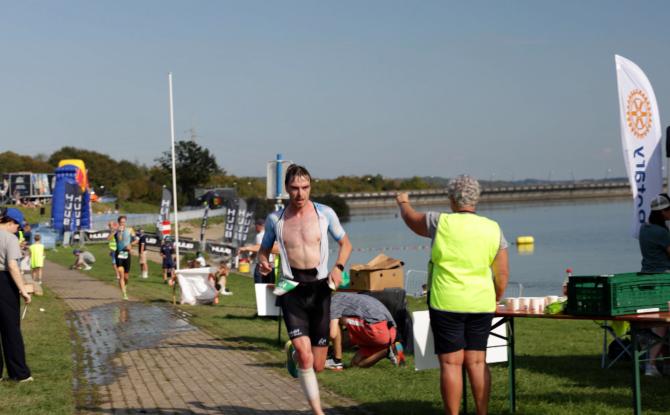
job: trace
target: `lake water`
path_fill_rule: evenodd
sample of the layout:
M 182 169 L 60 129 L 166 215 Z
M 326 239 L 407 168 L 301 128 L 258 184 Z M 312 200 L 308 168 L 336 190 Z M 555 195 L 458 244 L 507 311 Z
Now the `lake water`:
M 510 281 L 522 283 L 525 295 L 536 296 L 560 293 L 566 268 L 573 268 L 573 275 L 595 275 L 639 271 L 641 258 L 637 240 L 631 237 L 632 201 L 584 201 L 565 203 L 537 204 L 492 204 L 479 206 L 478 213 L 497 221 L 510 244 Z M 379 252 L 404 261 L 406 273 L 411 270 L 425 271 L 430 251 L 430 240 L 413 234 L 404 224 L 395 208 L 382 210 L 353 212 L 351 221 L 343 225 L 355 247 L 349 263 L 366 263 Z M 517 236 L 529 235 L 535 238 L 533 253 L 522 253 L 514 243 Z M 507 293 L 512 296 L 518 295 L 518 285 L 510 284 Z M 447 207 L 432 206 L 421 210 L 448 211 Z M 330 256 L 333 262 L 334 251 Z

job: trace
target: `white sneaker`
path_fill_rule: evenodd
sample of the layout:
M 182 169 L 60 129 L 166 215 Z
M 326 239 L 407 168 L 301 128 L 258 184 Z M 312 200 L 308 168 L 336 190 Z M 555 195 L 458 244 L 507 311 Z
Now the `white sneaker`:
M 84 270 L 90 270 L 93 268 L 91 267 L 87 265 L 88 266 L 85 266 Z
M 646 364 L 645 367 L 645 371 L 644 375 L 646 376 L 657 377 L 663 376 L 662 375 L 654 364 Z
M 220 293 L 221 295 L 228 296 L 233 295 L 233 293 L 231 291 L 227 290 L 221 290 Z
M 344 369 L 343 364 L 342 362 L 337 362 L 332 358 L 328 359 L 327 359 L 325 364 L 325 368 L 336 371 L 341 371 Z

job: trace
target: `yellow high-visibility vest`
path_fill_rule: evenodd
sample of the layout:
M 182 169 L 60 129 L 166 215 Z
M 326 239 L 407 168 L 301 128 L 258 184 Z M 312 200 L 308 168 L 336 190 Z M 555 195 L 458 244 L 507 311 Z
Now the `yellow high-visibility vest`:
M 431 254 L 431 261 L 429 265 L 430 291 L 430 307 L 439 310 L 463 313 L 487 313 L 496 311 L 496 298 L 491 266 L 500 246 L 501 232 L 499 225 L 495 221 L 470 213 L 440 214 Z

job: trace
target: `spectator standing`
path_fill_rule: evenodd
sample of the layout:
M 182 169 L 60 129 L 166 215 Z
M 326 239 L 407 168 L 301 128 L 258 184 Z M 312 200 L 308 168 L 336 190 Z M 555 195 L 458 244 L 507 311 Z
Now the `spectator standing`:
M 148 278 L 148 268 L 146 248 L 146 239 L 147 237 L 142 228 L 137 229 L 138 245 L 138 250 L 141 276 L 144 280 Z
M 31 275 L 34 282 L 40 285 L 42 284 L 42 279 L 45 254 L 44 246 L 41 242 L 41 235 L 37 233 L 34 237 L 34 243 L 29 246 L 30 256 Z
M 0 219 L 0 335 L 4 362 L 7 366 L 7 370 L 9 379 L 21 382 L 27 382 L 33 380 L 25 358 L 25 349 L 20 327 L 20 297 L 22 297 L 27 305 L 31 302 L 31 295 L 26 292 L 23 279 L 18 264 L 21 254 L 18 239 L 15 235 L 24 223 L 23 214 L 17 209 L 9 207 Z M 3 372 L 3 361 L 0 359 L 0 376 Z
M 640 227 L 638 240 L 642 257 L 642 273 L 666 273 L 670 272 L 670 231 L 667 226 L 667 221 L 670 220 L 670 195 L 663 193 L 656 196 L 651 202 L 650 208 L 651 210 L 648 221 Z M 662 342 L 655 342 L 649 349 L 649 358 L 645 364 L 644 370 L 645 376 L 662 376 L 657 366 L 657 359 L 661 352 L 663 344 Z M 662 326 L 649 329 L 659 337 L 664 338 L 668 331 L 668 326 Z
M 162 259 L 163 282 L 168 284 L 168 273 L 170 276 L 169 281 L 173 282 L 175 277 L 174 272 L 175 267 L 174 256 L 174 246 L 169 236 L 167 236 L 163 239 L 160 250 L 160 254 Z
M 480 193 L 479 183 L 473 177 L 462 175 L 451 180 L 448 185 L 448 195 L 452 213 L 433 212 L 421 213 L 414 210 L 410 204 L 408 193 L 399 193 L 396 199 L 404 222 L 416 234 L 432 239 L 428 281 L 428 304 L 436 352 L 440 363 L 440 378 L 441 392 L 447 414 L 458 415 L 463 390 L 462 367 L 466 368 L 471 384 L 477 415 L 487 414 L 490 391 L 490 373 L 486 361 L 486 346 L 497 301 L 503 296 L 508 280 L 508 245 L 498 224 L 494 221 L 476 214 L 476 207 Z

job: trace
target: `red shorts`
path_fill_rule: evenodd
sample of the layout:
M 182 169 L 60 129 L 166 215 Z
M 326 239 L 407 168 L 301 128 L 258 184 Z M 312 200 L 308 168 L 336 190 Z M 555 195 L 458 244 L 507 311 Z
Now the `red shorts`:
M 371 324 L 367 323 L 362 319 L 355 317 L 345 317 L 345 322 L 351 343 L 358 346 L 360 352 L 363 357 L 367 357 L 390 346 L 394 341 L 396 337 L 396 327 L 388 327 L 388 321 L 383 321 Z

